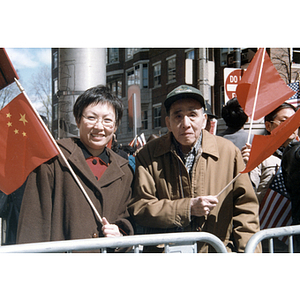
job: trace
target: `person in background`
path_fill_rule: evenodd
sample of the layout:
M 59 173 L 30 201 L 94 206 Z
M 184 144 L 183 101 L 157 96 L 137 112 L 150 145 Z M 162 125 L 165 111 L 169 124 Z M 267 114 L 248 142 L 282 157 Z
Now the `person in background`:
M 205 129 L 209 132 L 213 134 L 217 133 L 216 132 L 216 128 L 217 124 L 216 125 L 216 120 L 218 117 L 212 113 L 211 109 L 211 105 L 207 102 L 205 104 L 205 112 L 207 116 L 207 120 Z M 214 120 L 215 118 L 215 122 L 214 124 Z M 216 127 L 213 127 L 214 126 Z
M 114 152 L 118 154 L 122 157 L 126 159 L 128 159 L 128 156 L 126 152 L 122 150 L 120 146 L 118 145 L 117 138 L 116 134 L 114 134 L 112 140 L 111 148 Z
M 121 147 L 120 145 L 120 150 L 121 150 L 126 153 L 127 153 L 128 157 L 129 164 L 133 171 L 134 174 L 135 170 L 135 159 L 134 154 L 135 156 L 135 150 L 132 146 L 128 145 L 122 145 Z
M 244 163 L 239 149 L 226 139 L 211 134 L 205 129 L 207 117 L 204 110 L 205 106 L 204 98 L 198 89 L 185 85 L 181 85 L 169 93 L 164 103 L 167 112 L 166 123 L 169 130 L 167 134 L 148 143 L 136 154 L 136 170 L 134 180 L 133 196 L 128 209 L 136 223 L 144 227 L 147 233 L 155 233 L 200 231 L 212 233 L 221 239 L 229 252 L 243 252 L 248 241 L 253 234 L 259 231 L 258 202 L 247 174 L 243 174 L 220 195 L 216 196 L 224 187 L 228 185 L 239 172 L 244 169 Z M 207 244 L 198 243 L 198 252 L 208 252 L 213 251 Z M 157 247 L 144 247 L 144 252 L 162 252 L 163 248 Z M 256 248 L 257 253 L 261 251 L 261 245 Z
M 244 130 L 244 126 L 248 119 L 248 117 L 243 110 L 238 101 L 237 98 L 233 98 L 224 105 L 222 109 L 222 117 L 226 123 L 227 129 L 217 135 L 227 139 L 233 142 L 240 150 L 244 147 L 248 140 L 249 133 Z M 253 135 L 251 135 L 249 141 L 251 145 L 253 139 Z
M 284 150 L 287 145 L 297 137 L 297 130 L 291 134 L 291 135 L 271 156 L 266 159 L 254 169 L 249 173 L 252 182 L 256 192 L 260 204 L 261 203 L 266 193 L 268 188 L 279 168 L 281 164 L 282 155 Z M 270 113 L 264 117 L 266 133 L 270 134 L 272 131 L 274 129 L 290 117 L 296 112 L 296 108 L 290 104 L 285 102 L 278 107 Z M 249 159 L 251 149 L 251 145 L 247 145 L 242 148 L 242 153 L 244 160 L 246 164 Z
M 283 153 L 281 164 L 282 169 L 282 173 L 286 189 L 289 194 L 289 199 L 291 203 L 292 225 L 300 225 L 300 141 L 293 141 L 286 147 Z M 294 235 L 294 252 L 300 252 L 300 235 Z
M 69 163 L 81 182 L 85 190 L 102 218 L 102 224 L 99 220 L 62 159 L 59 155 L 38 167 L 29 175 L 23 197 L 18 227 L 17 243 L 27 243 L 78 239 L 102 237 L 115 237 L 133 234 L 133 229 L 127 210 L 127 205 L 131 197 L 131 186 L 133 175 L 127 160 L 123 158 L 107 147 L 118 127 L 122 117 L 123 105 L 121 101 L 110 93 L 109 89 L 100 85 L 89 89 L 78 97 L 74 105 L 73 112 L 79 131 L 80 137 L 62 139 L 57 142 Z

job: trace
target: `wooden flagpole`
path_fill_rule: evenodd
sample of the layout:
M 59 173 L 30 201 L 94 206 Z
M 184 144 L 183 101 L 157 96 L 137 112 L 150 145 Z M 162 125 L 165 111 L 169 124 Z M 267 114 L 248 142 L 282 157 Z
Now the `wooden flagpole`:
M 242 173 L 238 173 L 224 188 L 214 197 L 219 197 L 231 184 L 235 182 Z
M 49 130 L 41 118 L 39 114 L 33 106 L 31 102 L 24 89 L 16 78 L 14 78 L 17 85 L 28 101 L 39 120 L 42 125 L 55 146 L 57 150 L 61 156 L 72 175 L 81 190 L 86 198 L 86 199 L 90 205 L 97 217 L 100 223 L 103 225 L 101 216 L 100 215 L 90 198 L 79 180 L 77 176 L 59 147 Z

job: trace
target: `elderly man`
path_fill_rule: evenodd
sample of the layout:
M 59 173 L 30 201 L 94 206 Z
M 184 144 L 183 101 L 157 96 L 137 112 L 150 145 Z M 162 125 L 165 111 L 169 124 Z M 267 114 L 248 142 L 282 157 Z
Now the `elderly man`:
M 190 231 L 203 231 L 212 233 L 223 241 L 229 252 L 243 252 L 250 237 L 259 230 L 258 202 L 247 174 L 243 174 L 218 197 L 216 196 L 245 166 L 239 149 L 226 139 L 212 135 L 205 130 L 207 116 L 204 112 L 205 104 L 204 99 L 200 91 L 190 86 L 181 85 L 168 94 L 164 104 L 167 112 L 166 122 L 169 133 L 145 145 L 136 156 L 136 171 L 134 185 L 133 197 L 129 205 L 129 211 L 137 223 L 145 228 L 147 233 L 156 233 Z M 198 243 L 198 252 L 208 252 L 212 251 L 208 245 Z M 146 251 L 155 251 L 150 246 Z M 256 250 L 261 252 L 260 244 Z

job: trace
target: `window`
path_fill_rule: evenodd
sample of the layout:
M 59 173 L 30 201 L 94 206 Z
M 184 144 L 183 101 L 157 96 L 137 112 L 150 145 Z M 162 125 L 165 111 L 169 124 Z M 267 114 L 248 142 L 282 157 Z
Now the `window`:
M 142 129 L 148 129 L 148 112 L 149 111 L 146 110 L 142 111 L 141 121 L 142 123 Z
M 126 60 L 129 60 L 133 58 L 135 48 L 126 48 L 126 52 L 125 50 L 126 56 Z
M 167 60 L 168 72 L 168 82 L 174 82 L 176 79 L 176 57 L 173 57 Z
M 53 107 L 53 117 L 52 115 L 53 119 L 53 120 L 57 120 L 58 118 L 58 104 L 54 104 Z
M 233 48 L 220 48 L 220 56 L 221 66 L 226 66 L 227 64 L 227 56 L 232 50 L 233 52 Z
M 299 64 L 300 66 L 300 48 L 292 48 L 292 60 L 294 64 Z
M 53 54 L 53 69 L 56 69 L 58 66 L 58 54 L 59 53 L 55 52 Z
M 143 75 L 142 73 L 143 79 L 143 88 L 148 88 L 148 64 L 143 64 Z
M 108 63 L 114 63 L 119 62 L 119 49 L 117 48 L 109 48 L 108 55 L 109 56 L 108 59 Z
M 140 76 L 141 78 L 140 73 L 140 65 L 136 65 L 134 68 L 134 80 L 135 84 L 140 85 Z
M 109 83 L 109 86 L 112 93 L 113 94 L 117 97 L 120 98 L 122 98 L 122 81 L 120 80 L 116 80 L 116 81 Z
M 189 50 L 191 51 L 187 51 L 186 54 L 186 59 L 195 59 L 195 53 L 194 55 L 195 51 L 193 50 Z
M 135 83 L 134 76 L 135 78 L 134 71 L 135 70 L 131 70 L 127 72 L 127 84 L 128 88 L 129 86 L 134 84 Z
M 159 106 L 153 106 L 154 120 L 154 128 L 162 127 L 161 126 L 161 105 L 157 105 Z
M 122 81 L 117 81 L 117 87 L 116 92 L 117 90 L 117 96 L 118 98 L 122 98 L 123 94 L 122 96 Z
M 53 85 L 54 93 L 55 95 L 58 91 L 58 80 L 56 77 L 53 81 Z
M 154 87 L 160 86 L 161 84 L 161 63 L 157 63 L 159 64 L 154 65 Z
M 131 85 L 135 84 L 140 86 L 141 81 L 141 77 L 140 66 L 139 64 L 135 66 L 134 67 L 134 68 L 127 71 L 127 82 L 128 88 Z

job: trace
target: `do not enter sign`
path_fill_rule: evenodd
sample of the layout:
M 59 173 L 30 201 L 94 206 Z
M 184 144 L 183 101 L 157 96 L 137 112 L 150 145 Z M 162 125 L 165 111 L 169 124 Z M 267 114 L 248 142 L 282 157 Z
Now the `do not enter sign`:
M 225 67 L 224 72 L 224 78 L 225 98 L 225 103 L 229 100 L 235 97 L 236 97 L 236 90 L 237 86 L 241 79 L 243 70 L 241 69 L 227 68 L 227 71 Z

